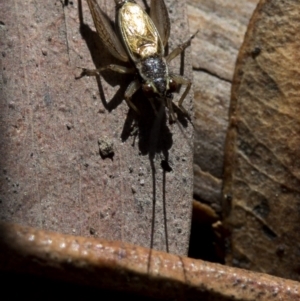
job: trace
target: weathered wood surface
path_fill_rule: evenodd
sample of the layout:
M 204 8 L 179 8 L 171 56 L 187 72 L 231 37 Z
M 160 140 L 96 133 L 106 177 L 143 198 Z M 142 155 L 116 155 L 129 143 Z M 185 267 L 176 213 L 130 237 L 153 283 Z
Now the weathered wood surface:
M 293 0 L 282 1 L 276 0 L 262 0 L 251 21 L 242 47 L 240 51 L 233 81 L 230 115 L 230 129 L 227 135 L 224 186 L 224 193 L 226 201 L 226 225 L 231 228 L 232 234 L 229 246 L 227 260 L 228 264 L 296 280 L 300 280 L 300 173 L 300 74 L 300 42 L 298 38 L 300 19 L 300 2 Z
M 155 118 L 152 108 L 140 92 L 135 98 L 144 116 L 138 125 L 138 138 L 131 136 L 134 115 L 122 99 L 130 78 L 106 71 L 101 78 L 86 77 L 75 81 L 79 66 L 93 69 L 115 61 L 96 35 L 86 1 L 0 1 L 1 66 L 0 139 L 1 190 L 0 219 L 40 228 L 77 235 L 98 237 L 119 240 L 180 254 L 187 254 L 193 189 L 193 126 L 186 121 L 170 126 L 162 114 L 160 119 Z M 188 38 L 185 2 L 170 0 L 165 3 L 169 7 L 172 29 L 169 50 Z M 103 160 L 99 154 L 99 138 L 113 142 L 114 158 Z M 98 1 L 110 17 L 114 17 L 114 0 Z M 192 75 L 188 49 L 185 54 L 182 69 L 188 78 Z M 183 104 L 192 115 L 192 92 Z M 180 56 L 173 63 L 174 71 L 180 72 Z M 82 3 L 82 25 L 78 8 Z M 164 171 L 171 166 L 172 172 Z
M 93 287 L 111 289 L 115 292 L 120 291 L 131 293 L 129 300 L 136 300 L 135 294 L 139 294 L 142 301 L 146 297 L 157 300 L 170 300 L 239 301 L 283 301 L 300 300 L 300 286 L 298 282 L 283 279 L 267 275 L 188 258 L 135 246 L 120 242 L 110 242 L 97 239 L 71 236 L 58 233 L 53 233 L 17 225 L 0 223 L 0 270 L 13 270 L 50 278 L 64 280 L 79 285 L 88 285 L 87 296 L 91 295 L 90 291 Z M 41 288 L 34 285 L 28 294 L 28 288 L 21 291 L 23 297 L 27 296 L 31 298 L 39 293 Z M 124 300 L 124 296 L 115 298 L 109 294 L 94 291 L 93 298 L 97 295 L 101 296 L 101 300 Z M 50 300 L 49 296 L 55 289 L 55 285 L 47 288 L 47 283 L 54 284 L 45 279 L 44 283 L 47 293 L 46 300 Z M 68 297 L 73 294 L 79 287 L 69 287 Z M 18 295 L 10 287 L 9 296 Z M 66 290 L 62 286 L 59 290 L 59 295 Z M 42 290 L 39 298 L 46 293 Z M 6 292 L 6 287 L 2 287 L 2 292 Z M 6 282 L 5 278 L 1 283 Z M 39 283 L 43 279 L 39 278 Z

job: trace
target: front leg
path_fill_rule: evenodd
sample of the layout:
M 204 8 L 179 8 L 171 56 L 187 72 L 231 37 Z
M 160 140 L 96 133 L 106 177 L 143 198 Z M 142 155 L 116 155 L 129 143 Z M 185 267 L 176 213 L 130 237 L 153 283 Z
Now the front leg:
M 78 68 L 82 69 L 82 70 L 81 74 L 75 79 L 79 79 L 83 77 L 84 76 L 94 76 L 99 75 L 100 72 L 106 70 L 110 70 L 123 74 L 132 74 L 136 73 L 136 72 L 135 68 L 131 68 L 123 66 L 112 64 L 111 64 L 104 67 L 96 69 L 89 69 L 78 67 Z
M 197 31 L 185 42 L 174 49 L 166 58 L 167 63 L 168 63 L 184 51 L 187 47 L 191 45 L 191 42 L 192 40 L 198 32 L 199 31 Z

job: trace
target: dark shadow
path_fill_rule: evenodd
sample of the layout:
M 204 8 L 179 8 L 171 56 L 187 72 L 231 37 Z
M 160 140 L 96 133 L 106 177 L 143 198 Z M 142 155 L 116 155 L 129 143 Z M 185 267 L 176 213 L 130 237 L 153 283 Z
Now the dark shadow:
M 155 165 L 153 160 L 154 159 L 150 157 L 151 170 L 152 174 L 153 193 L 152 198 L 152 217 L 151 222 L 152 220 L 151 227 L 151 232 L 150 247 L 148 265 L 147 270 L 150 275 L 151 261 L 152 256 L 152 251 L 154 244 L 154 239 L 155 221 L 155 217 L 156 199 L 156 172 Z
M 190 237 L 188 257 L 199 259 L 212 262 L 224 263 L 217 254 L 215 242 L 215 235 L 213 229 L 211 225 L 207 224 L 200 225 L 193 221 L 191 228 L 191 233 Z
M 150 12 L 150 7 L 147 2 L 148 1 L 144 0 L 142 1 L 146 11 L 149 15 Z
M 215 223 L 217 222 L 218 218 L 209 216 L 204 210 L 197 209 L 196 203 L 194 203 L 193 208 L 191 230 L 189 245 L 188 256 L 189 257 L 197 259 L 224 264 L 225 260 L 225 250 L 226 240 L 230 235 L 228 231 L 223 226 L 216 227 Z
M 165 233 L 166 243 L 166 252 L 169 253 L 169 246 L 168 233 L 167 218 L 166 201 L 167 203 L 166 196 L 166 172 L 167 171 L 163 170 L 163 206 L 164 224 Z
M 157 153 L 161 153 L 163 158 L 161 161 L 161 166 L 163 170 L 163 189 L 162 193 L 163 197 L 163 206 L 164 224 L 165 234 L 166 248 L 166 252 L 169 253 L 169 249 L 168 230 L 167 221 L 166 198 L 166 172 L 171 172 L 172 170 L 169 164 L 168 159 L 168 147 L 171 147 L 172 143 L 172 137 L 170 131 L 164 132 L 164 126 L 166 126 L 166 119 L 165 108 L 162 104 L 152 125 L 149 137 L 149 149 L 148 149 L 150 165 L 151 165 L 153 191 L 152 200 L 152 219 L 151 232 L 150 251 L 149 258 L 151 258 L 151 253 L 153 248 L 154 242 L 155 223 L 156 195 L 156 179 L 155 156 Z M 149 260 L 148 265 L 148 270 L 150 273 L 150 268 L 151 260 Z M 170 138 L 162 141 L 161 137 L 167 137 Z M 165 136 L 161 135 L 163 129 Z
M 56 299 L 58 300 L 69 299 L 78 300 L 99 298 L 103 301 L 122 301 L 127 299 L 133 301 L 138 301 L 142 300 L 147 301 L 154 301 L 158 299 L 154 298 L 148 297 L 147 296 L 128 291 L 113 289 L 103 289 L 82 284 L 74 283 L 53 278 L 48 277 L 47 272 L 43 276 L 39 276 L 28 273 L 19 273 L 12 271 L 10 272 L 0 271 L 0 278 L 2 285 L 3 300 L 13 299 L 18 300 L 27 298 L 33 301 L 37 300 L 41 300 L 41 296 L 43 296 L 43 300 L 48 301 Z M 14 287 L 18 287 L 18 289 L 12 289 L 12 283 Z
M 172 138 L 171 134 L 166 125 L 166 121 L 165 106 L 161 105 L 157 115 L 152 125 L 151 130 L 149 134 L 149 143 L 145 144 L 144 146 L 148 145 L 149 160 L 150 162 L 152 175 L 153 189 L 153 195 L 152 202 L 153 200 L 152 221 L 151 242 L 150 246 L 152 250 L 153 247 L 154 239 L 155 211 L 156 201 L 156 171 L 155 164 L 154 160 L 157 153 L 163 153 L 164 161 L 168 162 L 168 150 L 172 144 Z M 169 252 L 167 222 L 165 192 L 165 172 L 163 169 L 163 203 L 164 221 L 166 244 L 166 251 Z M 169 138 L 167 139 L 162 139 L 162 137 Z
M 75 3 L 73 1 L 67 0 L 61 0 L 61 2 L 64 8 L 65 7 L 69 5 L 73 6 L 72 5 Z

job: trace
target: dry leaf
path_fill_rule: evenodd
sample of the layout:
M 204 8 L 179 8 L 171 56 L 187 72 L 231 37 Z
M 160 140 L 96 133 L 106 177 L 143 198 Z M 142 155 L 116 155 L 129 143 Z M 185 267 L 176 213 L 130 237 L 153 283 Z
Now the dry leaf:
M 291 0 L 284 1 L 264 0 L 259 5 L 252 18 L 242 47 L 239 54 L 233 82 L 230 115 L 230 126 L 226 142 L 225 177 L 224 190 L 226 221 L 232 232 L 227 259 L 228 264 L 293 279 L 300 280 L 300 156 L 299 148 L 300 144 L 300 42 L 298 38 L 300 19 L 300 2 Z

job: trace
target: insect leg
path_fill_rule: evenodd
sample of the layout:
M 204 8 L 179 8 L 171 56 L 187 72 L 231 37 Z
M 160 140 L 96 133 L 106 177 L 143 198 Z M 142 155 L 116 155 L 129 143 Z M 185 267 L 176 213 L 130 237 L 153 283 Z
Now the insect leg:
M 170 76 L 176 83 L 180 85 L 184 85 L 186 86 L 185 90 L 180 99 L 178 103 L 178 106 L 183 113 L 188 116 L 189 116 L 188 112 L 186 110 L 182 105 L 183 101 L 186 97 L 191 87 L 191 81 L 185 77 L 180 75 L 170 74 Z
M 138 115 L 140 115 L 140 111 L 137 108 L 132 102 L 131 99 L 134 93 L 140 88 L 141 84 L 139 80 L 137 79 L 136 79 L 130 83 L 125 92 L 124 97 L 129 107 L 133 109 Z
M 169 110 L 169 114 L 170 122 L 171 123 L 175 122 L 177 118 L 175 114 L 173 109 L 172 98 L 168 97 L 166 99 L 167 104 L 166 102 L 166 104 Z
M 134 68 L 130 68 L 123 66 L 111 64 L 104 67 L 97 69 L 88 69 L 79 67 L 77 67 L 82 69 L 82 72 L 79 77 L 75 78 L 78 79 L 84 76 L 94 76 L 98 75 L 101 71 L 107 70 L 111 70 L 122 74 L 132 74 L 136 72 Z
M 198 31 L 192 35 L 188 40 L 174 49 L 166 58 L 167 63 L 168 63 L 184 51 L 187 47 L 191 45 L 191 41 L 195 36 L 198 32 Z

